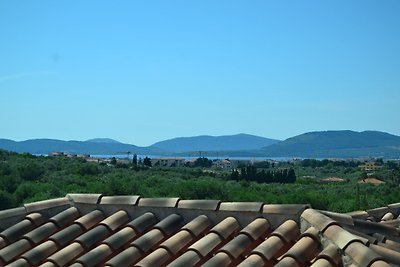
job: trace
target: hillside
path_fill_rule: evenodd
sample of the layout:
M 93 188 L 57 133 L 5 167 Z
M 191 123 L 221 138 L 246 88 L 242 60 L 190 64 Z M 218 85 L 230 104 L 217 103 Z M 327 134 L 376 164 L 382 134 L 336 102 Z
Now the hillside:
M 311 157 L 315 158 L 338 157 L 378 157 L 395 158 L 400 157 L 400 137 L 383 132 L 373 131 L 368 131 L 358 132 L 345 130 L 347 131 L 327 131 L 311 132 L 299 135 L 269 146 L 262 149 L 266 156 L 281 157 Z
M 6 139 L 0 139 L 0 148 L 20 153 L 26 152 L 33 154 L 48 154 L 52 152 L 62 152 L 78 154 L 91 154 L 95 155 L 108 154 L 123 154 L 127 152 L 142 154 L 160 154 L 164 153 L 160 149 L 147 147 L 140 147 L 133 145 L 120 143 L 116 141 L 114 142 L 104 142 L 82 141 L 66 141 L 50 139 L 37 139 L 18 142 Z
M 252 135 L 244 134 L 236 134 L 238 135 L 214 136 L 207 136 L 207 135 L 192 137 L 181 137 L 163 141 L 155 143 L 151 147 L 173 152 L 173 153 L 177 153 L 195 151 L 228 151 L 251 150 L 255 150 L 280 142 L 277 140 L 271 139 Z

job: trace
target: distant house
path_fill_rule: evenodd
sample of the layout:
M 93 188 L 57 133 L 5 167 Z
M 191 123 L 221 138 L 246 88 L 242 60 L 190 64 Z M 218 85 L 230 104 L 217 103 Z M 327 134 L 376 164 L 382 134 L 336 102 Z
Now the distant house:
M 385 184 L 385 182 L 380 180 L 376 178 L 366 178 L 361 180 L 357 183 L 362 184 L 369 184 L 378 185 Z
M 152 158 L 151 160 L 152 166 L 167 167 L 179 167 L 184 166 L 185 162 L 185 159 L 183 158 Z
M 360 165 L 359 164 L 359 168 L 360 168 L 365 171 L 373 171 L 381 169 L 384 166 L 379 165 L 375 162 L 365 162 L 364 164 Z
M 213 161 L 212 165 L 214 169 L 215 168 L 225 170 L 232 170 L 232 164 L 230 160 L 226 159 L 222 160 L 217 160 Z

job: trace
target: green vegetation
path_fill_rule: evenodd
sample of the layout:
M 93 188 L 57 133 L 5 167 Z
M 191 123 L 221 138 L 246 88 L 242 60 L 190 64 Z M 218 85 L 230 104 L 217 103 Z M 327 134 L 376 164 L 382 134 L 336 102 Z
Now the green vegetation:
M 297 177 L 295 182 L 283 184 L 284 181 L 275 180 L 274 183 L 267 183 L 251 178 L 250 174 L 254 171 L 253 167 L 243 166 L 247 174 L 239 172 L 237 178 L 232 179 L 232 173 L 197 167 L 193 168 L 165 168 L 149 167 L 140 162 L 133 164 L 101 164 L 89 162 L 79 158 L 57 157 L 38 157 L 27 154 L 18 154 L 0 150 L 0 209 L 12 208 L 30 202 L 64 196 L 68 193 L 102 193 L 106 195 L 140 195 L 146 197 L 174 197 L 178 196 L 184 199 L 219 199 L 225 201 L 259 201 L 267 203 L 310 203 L 314 208 L 341 212 L 378 207 L 400 201 L 399 172 L 399 165 L 395 162 L 382 163 L 382 168 L 374 173 L 374 177 L 384 180 L 386 184 L 378 186 L 357 184 L 358 179 L 362 177 L 365 173 L 352 163 L 328 161 L 305 161 L 274 163 L 257 163 L 256 173 L 284 174 Z M 332 176 L 344 177 L 348 182 L 331 184 L 320 184 L 319 179 Z

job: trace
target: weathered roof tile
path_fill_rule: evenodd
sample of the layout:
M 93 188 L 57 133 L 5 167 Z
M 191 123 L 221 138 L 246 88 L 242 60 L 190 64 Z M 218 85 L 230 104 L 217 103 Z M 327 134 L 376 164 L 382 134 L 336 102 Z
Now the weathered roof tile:
M 42 210 L 60 206 L 65 206 L 70 205 L 69 200 L 68 198 L 64 197 L 65 198 L 60 198 L 48 200 L 40 201 L 27 204 L 24 204 L 27 214 L 28 213 L 34 212 Z
M 58 250 L 58 248 L 55 242 L 51 241 L 47 241 L 43 243 L 28 251 L 21 256 L 21 257 L 25 259 L 32 265 L 37 265 L 43 261 L 49 256 Z
M 16 215 L 9 212 L 0 212 L 0 216 L 6 216 L 4 220 L 0 220 L 0 226 L 3 230 L 0 234 L 0 266 L 32 266 L 53 267 L 70 266 L 77 267 L 100 266 L 217 266 L 294 266 L 339 267 L 344 262 L 349 266 L 387 267 L 387 263 L 399 264 L 400 252 L 400 233 L 398 219 L 392 219 L 400 213 L 396 205 L 389 207 L 390 213 L 377 218 L 377 214 L 386 209 L 374 209 L 372 212 L 379 223 L 369 222 L 362 217 L 354 218 L 349 215 L 308 209 L 308 205 L 264 205 L 260 203 L 223 202 L 206 200 L 181 200 L 177 198 L 141 199 L 137 196 L 104 197 L 100 194 L 72 194 L 67 197 L 66 206 L 62 200 L 60 206 L 53 206 L 48 203 L 56 203 L 60 200 L 46 202 L 50 207 L 41 209 L 43 203 L 35 204 L 40 212 Z
M 229 255 L 225 252 L 223 251 L 219 251 L 221 252 L 216 253 L 213 257 L 202 265 L 202 266 L 207 267 L 226 267 L 231 265 L 232 260 Z
M 269 237 L 252 251 L 251 254 L 256 254 L 263 258 L 265 261 L 269 261 L 275 258 L 275 259 L 280 257 L 286 250 L 287 246 L 285 246 L 285 241 L 284 241 L 279 237 L 274 235 Z
M 137 205 L 137 204 L 139 200 L 140 196 L 103 196 L 100 201 L 100 204 L 111 205 Z
M 213 211 L 217 210 L 220 204 L 220 201 L 218 200 L 180 200 L 178 203 L 178 208 L 187 209 L 194 209 L 209 210 L 213 210 Z
M 339 226 L 337 225 L 331 225 L 325 230 L 324 235 L 337 245 L 341 250 L 343 250 L 351 243 L 356 241 L 361 242 L 363 242 L 358 237 L 350 233 Z
M 222 221 L 210 230 L 210 232 L 213 232 L 218 234 L 219 235 L 224 239 L 228 238 L 229 236 L 233 234 L 239 229 L 239 225 L 236 219 L 232 217 L 228 217 Z
M 101 263 L 105 261 L 108 257 L 112 255 L 113 251 L 112 250 L 109 246 L 105 244 L 101 244 L 94 249 L 83 255 L 77 259 L 76 258 L 76 262 L 81 264 L 86 267 L 92 267 L 97 266 Z
M 239 232 L 245 234 L 249 236 L 252 240 L 253 241 L 257 240 L 261 238 L 265 238 L 267 234 L 270 230 L 270 225 L 267 219 L 263 218 L 257 218 L 249 224 L 242 230 Z
M 67 209 L 49 219 L 49 221 L 54 223 L 60 228 L 64 227 L 70 224 L 71 222 L 79 217 L 79 213 L 78 209 L 74 207 L 71 207 Z
M 57 243 L 60 247 L 64 247 L 77 237 L 83 233 L 84 233 L 84 229 L 78 224 L 73 224 L 56 233 L 49 237 L 49 240 L 51 240 Z
M 106 218 L 98 224 L 100 225 L 104 225 L 110 229 L 110 231 L 114 231 L 120 227 L 125 224 L 129 221 L 129 217 L 126 211 L 121 210 L 117 212 Z
M 231 211 L 250 212 L 261 212 L 264 204 L 263 202 L 222 202 L 220 205 L 219 210 L 224 211 Z
M 91 228 L 95 225 L 99 223 L 100 221 L 104 219 L 104 215 L 102 211 L 98 210 L 94 210 L 89 213 L 75 220 L 75 223 L 79 224 L 81 226 L 85 229 L 87 230 Z
M 140 198 L 138 204 L 138 206 L 158 207 L 176 207 L 177 204 L 179 200 L 179 198 Z
M 48 256 L 48 261 L 50 261 L 60 267 L 66 266 L 72 262 L 77 257 L 85 252 L 85 248 L 81 244 L 77 242 L 74 242 L 69 245 L 65 247 L 49 257 Z
M 292 242 L 296 240 L 299 237 L 300 233 L 299 227 L 295 221 L 291 220 L 287 220 L 276 229 L 275 229 L 271 235 L 274 235 L 279 237 L 286 242 Z
M 201 234 L 207 230 L 211 226 L 211 222 L 207 216 L 205 215 L 199 215 L 199 216 L 192 220 L 184 226 L 181 229 L 189 231 L 192 235 L 197 236 Z
M 71 201 L 75 203 L 94 204 L 99 204 L 102 197 L 102 194 L 67 194 L 67 196 L 66 197 Z
M 302 213 L 301 217 L 305 220 L 310 224 L 315 227 L 322 232 L 324 232 L 330 225 L 337 224 L 337 222 L 329 217 L 321 214 L 321 213 L 316 210 L 312 209 L 307 209 Z
M 352 260 L 356 262 L 359 266 L 364 267 L 370 266 L 373 262 L 380 260 L 383 260 L 383 258 L 367 247 L 360 242 L 353 242 L 347 246 L 344 251 L 348 255 L 352 258 Z

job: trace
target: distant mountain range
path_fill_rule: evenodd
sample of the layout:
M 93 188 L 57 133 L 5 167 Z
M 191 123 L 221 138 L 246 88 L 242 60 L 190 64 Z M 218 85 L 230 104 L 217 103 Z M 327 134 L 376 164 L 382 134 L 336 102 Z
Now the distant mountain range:
M 189 152 L 206 151 L 229 151 L 252 150 L 258 149 L 280 142 L 279 140 L 272 139 L 246 134 L 239 134 L 235 135 L 215 136 L 210 136 L 206 135 L 193 137 L 181 137 L 167 140 L 155 143 L 151 147 L 159 148 L 165 151 L 169 151 L 175 153 Z
M 54 152 L 62 152 L 76 154 L 110 155 L 111 154 L 124 154 L 131 151 L 132 153 L 154 155 L 163 154 L 166 152 L 154 147 L 140 147 L 133 145 L 121 143 L 111 139 L 94 139 L 86 141 L 67 141 L 48 139 L 36 139 L 18 142 L 6 139 L 0 139 L 0 148 L 21 153 L 25 152 L 33 154 L 48 154 Z
M 266 156 L 281 157 L 294 157 L 327 158 L 372 157 L 400 158 L 400 137 L 383 132 L 373 131 L 368 131 L 358 132 L 346 130 L 344 131 L 327 131 L 311 132 L 299 135 L 278 143 L 263 148 L 262 151 Z
M 37 139 L 18 142 L 6 139 L 0 139 L 0 148 L 17 152 L 26 152 L 34 154 L 48 154 L 52 152 L 62 152 L 78 154 L 106 155 L 132 153 L 143 155 L 176 156 L 195 155 L 199 152 L 203 152 L 208 156 L 237 156 L 284 157 L 319 158 L 348 158 L 371 157 L 400 158 L 400 137 L 383 132 L 373 131 L 358 132 L 346 130 L 342 131 L 328 131 L 310 132 L 289 138 L 283 141 L 245 134 L 218 136 L 181 137 L 158 142 L 148 147 L 142 147 L 121 143 L 115 140 L 107 138 L 98 138 L 85 141 L 67 141 L 48 139 Z

